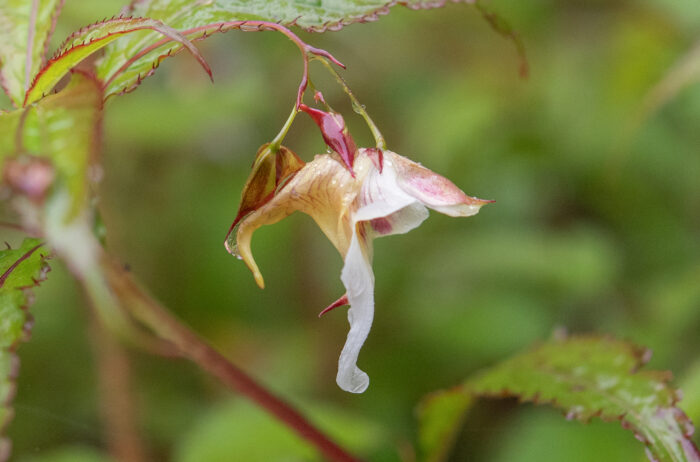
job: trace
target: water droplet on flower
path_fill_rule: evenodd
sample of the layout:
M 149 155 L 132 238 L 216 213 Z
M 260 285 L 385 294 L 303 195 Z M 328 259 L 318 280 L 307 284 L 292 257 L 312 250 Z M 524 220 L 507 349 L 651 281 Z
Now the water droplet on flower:
M 237 236 L 238 229 L 240 226 L 240 221 L 231 231 L 227 237 L 225 242 L 225 246 L 228 252 L 237 258 L 237 259 L 242 260 L 242 257 L 238 249 Z

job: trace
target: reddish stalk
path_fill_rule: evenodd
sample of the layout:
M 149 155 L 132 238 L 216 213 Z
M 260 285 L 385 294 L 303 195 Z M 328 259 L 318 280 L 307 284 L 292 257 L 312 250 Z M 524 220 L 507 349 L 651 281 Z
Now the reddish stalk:
M 142 290 L 127 273 L 116 265 L 107 263 L 104 268 L 111 287 L 133 316 L 149 327 L 164 340 L 171 342 L 178 348 L 183 356 L 191 360 L 205 371 L 216 377 L 232 389 L 250 399 L 292 429 L 301 437 L 311 444 L 331 462 L 360 462 L 309 422 L 304 416 L 278 397 L 271 393 L 200 338 Z
M 20 225 L 12 223 L 6 222 L 0 222 L 0 227 L 4 227 L 5 228 L 14 230 L 19 231 L 23 231 L 23 229 Z
M 301 51 L 304 64 L 302 79 L 297 94 L 296 106 L 299 110 L 303 95 L 308 85 L 309 65 L 309 54 L 326 58 L 342 68 L 346 67 L 327 51 L 308 45 L 289 29 L 281 24 L 265 21 L 229 21 L 209 24 L 179 32 L 184 36 L 200 33 L 203 35 L 192 39 L 193 42 L 208 37 L 208 33 L 223 32 L 233 29 L 239 29 L 243 31 L 258 31 L 271 30 L 280 32 L 290 39 Z M 128 60 L 105 82 L 104 87 L 108 87 L 114 80 L 118 76 L 139 59 L 151 52 L 172 41 L 172 39 L 164 38 L 140 51 Z
M 128 355 L 124 348 L 111 333 L 107 331 L 98 318 L 97 312 L 90 312 L 89 335 L 97 364 L 101 416 L 104 423 L 103 434 L 108 446 L 110 455 L 116 462 L 145 462 L 149 459 L 137 425 L 137 409 L 132 390 L 132 372 Z

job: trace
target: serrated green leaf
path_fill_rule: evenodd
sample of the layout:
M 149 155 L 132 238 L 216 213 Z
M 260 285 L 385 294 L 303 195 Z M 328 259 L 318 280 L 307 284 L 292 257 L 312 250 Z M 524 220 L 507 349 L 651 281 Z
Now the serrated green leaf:
M 26 239 L 18 249 L 8 249 L 0 251 L 0 430 L 4 429 L 13 415 L 11 404 L 14 393 L 18 362 L 15 351 L 21 341 L 26 340 L 31 324 L 31 320 L 26 310 L 30 302 L 26 290 L 34 286 L 45 278 L 48 268 L 44 254 L 41 249 L 41 243 L 36 239 Z M 9 456 L 9 442 L 0 434 L 0 460 L 6 460 Z
M 389 1 L 385 0 L 298 0 L 292 2 L 285 0 L 134 0 L 128 14 L 157 19 L 179 31 L 192 40 L 203 38 L 207 34 L 224 31 L 232 27 L 219 28 L 219 23 L 237 21 L 264 21 L 277 23 L 287 26 L 298 26 L 306 30 L 320 32 L 328 30 L 337 30 L 349 24 L 376 20 L 381 15 L 387 14 L 392 6 L 399 4 L 414 9 L 424 9 L 440 7 L 446 4 L 447 0 L 428 1 L 420 0 Z M 104 93 L 107 97 L 134 89 L 142 79 L 151 74 L 163 59 L 173 55 L 181 49 L 181 45 L 169 43 L 153 50 L 133 62 L 125 72 L 121 69 L 123 65 L 140 52 L 158 41 L 160 37 L 152 33 L 138 35 L 110 45 L 105 57 L 98 65 L 98 76 L 107 83 Z M 474 0 L 451 0 L 455 2 L 473 3 Z
M 87 173 L 90 160 L 97 146 L 102 105 L 102 92 L 98 82 L 82 74 L 74 74 L 70 83 L 63 91 L 45 98 L 36 104 L 14 112 L 0 115 L 0 170 L 5 167 L 6 160 L 12 156 L 33 156 L 49 159 L 55 170 L 55 188 L 65 189 L 71 197 L 70 215 L 74 215 L 79 211 L 87 196 Z
M 64 0 L 4 0 L 0 5 L 0 82 L 13 103 L 17 107 L 21 106 L 27 89 L 40 67 L 59 12 Z
M 423 0 L 404 0 L 400 1 L 378 0 L 297 0 L 293 1 L 283 0 L 201 0 L 193 2 L 189 0 L 136 0 L 131 3 L 130 14 L 160 19 L 174 28 L 177 21 L 178 26 L 191 27 L 220 21 L 256 19 L 298 26 L 309 31 L 319 32 L 329 30 L 337 30 L 348 24 L 375 20 L 381 15 L 387 14 L 392 6 L 399 4 L 414 9 L 438 8 L 445 5 L 448 0 L 439 0 L 430 2 Z M 465 3 L 473 3 L 473 0 L 464 0 Z
M 419 427 L 418 436 L 419 449 L 422 461 L 429 462 L 440 462 L 446 460 L 460 428 L 461 423 L 467 410 L 473 402 L 473 398 L 460 387 L 454 389 L 436 392 L 426 397 L 422 402 L 418 410 Z
M 191 43 L 176 31 L 166 26 L 159 21 L 148 18 L 124 18 L 120 17 L 94 24 L 86 27 L 71 35 L 42 69 L 36 77 L 29 88 L 24 99 L 24 106 L 38 101 L 45 94 L 51 91 L 56 84 L 75 66 L 92 54 L 118 39 L 129 34 L 146 30 L 157 31 L 156 37 L 164 36 L 181 46 L 185 46 L 199 61 L 210 74 L 210 70 L 197 50 Z
M 678 399 L 676 391 L 668 385 L 670 374 L 652 371 L 639 371 L 649 358 L 648 351 L 620 341 L 597 337 L 572 337 L 543 343 L 482 373 L 466 382 L 465 389 L 480 396 L 501 397 L 517 397 L 522 401 L 549 404 L 561 409 L 569 419 L 585 421 L 597 416 L 605 420 L 620 420 L 623 426 L 634 431 L 637 438 L 645 443 L 650 460 L 662 462 L 700 461 L 700 454 L 690 439 L 693 430 L 690 421 L 676 405 Z

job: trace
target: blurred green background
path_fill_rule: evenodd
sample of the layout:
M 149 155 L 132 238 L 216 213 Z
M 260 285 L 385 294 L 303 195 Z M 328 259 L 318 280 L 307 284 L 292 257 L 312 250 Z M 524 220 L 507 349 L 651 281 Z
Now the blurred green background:
M 672 370 L 677 382 L 696 380 L 683 390 L 692 417 L 700 421 L 700 381 L 688 373 L 697 363 L 700 344 L 700 85 L 691 86 L 631 131 L 646 94 L 700 38 L 700 5 L 694 0 L 535 0 L 494 0 L 488 4 L 513 24 L 526 46 L 532 73 L 527 81 L 518 77 L 518 58 L 511 43 L 496 34 L 473 8 L 455 5 L 420 13 L 397 7 L 379 21 L 321 35 L 301 34 L 309 43 L 330 50 L 349 67 L 344 76 L 385 134 L 391 148 L 450 178 L 469 194 L 498 201 L 470 219 L 453 219 L 437 214 L 412 233 L 375 242 L 376 318 L 359 363 L 372 379 L 369 390 L 360 396 L 343 393 L 334 383 L 337 358 L 347 332 L 347 320 L 340 310 L 319 320 L 316 313 L 343 292 L 339 277 L 342 260 L 309 218 L 298 214 L 257 233 L 253 249 L 268 286 L 260 292 L 244 265 L 226 253 L 223 243 L 257 147 L 275 136 L 292 106 L 301 68 L 298 52 L 281 34 L 229 32 L 199 43 L 215 74 L 215 86 L 188 55 L 170 59 L 133 94 L 110 100 L 105 118 L 102 205 L 111 251 L 131 267 L 157 297 L 229 357 L 276 392 L 295 403 L 348 446 L 371 461 L 409 460 L 416 429 L 415 405 L 427 392 L 457 384 L 470 373 L 501 360 L 560 329 L 611 334 L 653 348 L 652 368 Z M 86 310 L 77 287 L 57 261 L 48 282 L 36 292 L 34 339 L 20 348 L 22 364 L 14 421 L 9 429 L 17 461 L 100 461 L 105 443 L 99 418 L 94 355 L 89 341 Z M 312 451 L 261 413 L 189 364 L 131 351 L 140 429 L 152 461 L 200 462 L 316 460 Z M 643 460 L 643 448 L 617 424 L 567 422 L 554 410 L 505 402 L 482 402 L 468 416 L 451 461 L 600 461 Z M 56 42 L 75 28 L 118 12 L 123 1 L 68 1 L 56 33 Z M 321 66 L 312 66 L 312 78 L 334 108 L 342 110 L 359 145 L 371 144 L 370 134 Z M 306 160 L 325 149 L 316 127 L 302 114 L 285 142 Z

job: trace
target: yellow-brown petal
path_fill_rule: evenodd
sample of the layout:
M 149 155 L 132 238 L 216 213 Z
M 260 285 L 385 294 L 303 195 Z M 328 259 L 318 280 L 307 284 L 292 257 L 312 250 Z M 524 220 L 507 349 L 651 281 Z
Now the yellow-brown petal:
M 360 188 L 362 179 L 371 165 L 370 161 L 356 163 L 356 177 L 354 179 L 336 155 L 317 155 L 313 161 L 307 164 L 276 192 L 271 199 L 242 219 L 227 244 L 229 251 L 240 256 L 253 273 L 259 286 L 264 288 L 264 282 L 258 267 L 253 258 L 250 247 L 252 235 L 256 229 L 264 225 L 276 223 L 297 210 L 311 216 L 321 229 L 343 256 L 347 252 L 352 234 L 350 217 L 351 207 Z
M 283 146 L 273 150 L 268 142 L 259 149 L 251 172 L 243 189 L 239 210 L 235 219 L 229 230 L 226 239 L 241 219 L 270 200 L 273 196 L 276 189 L 284 180 L 298 171 L 304 166 L 304 162 L 292 151 Z

